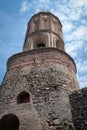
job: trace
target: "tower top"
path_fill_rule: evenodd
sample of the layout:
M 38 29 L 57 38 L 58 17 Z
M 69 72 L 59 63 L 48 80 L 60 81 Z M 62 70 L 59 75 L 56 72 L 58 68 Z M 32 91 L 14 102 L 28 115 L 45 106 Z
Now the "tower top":
M 62 25 L 58 17 L 50 12 L 48 11 L 42 11 L 40 12 L 39 12 L 33 15 L 30 20 L 34 17 L 38 15 L 48 15 L 49 17 L 49 15 L 53 17 L 57 20 L 58 20 L 62 28 Z M 29 20 L 29 22 L 30 22 L 30 21 Z
M 49 12 L 40 12 L 31 17 L 30 22 L 29 20 L 28 24 L 25 40 L 24 44 L 23 51 L 28 51 L 34 49 L 45 47 L 53 47 L 64 51 L 65 50 L 64 47 L 63 37 L 62 30 L 62 25 L 58 17 L 57 17 L 51 13 Z

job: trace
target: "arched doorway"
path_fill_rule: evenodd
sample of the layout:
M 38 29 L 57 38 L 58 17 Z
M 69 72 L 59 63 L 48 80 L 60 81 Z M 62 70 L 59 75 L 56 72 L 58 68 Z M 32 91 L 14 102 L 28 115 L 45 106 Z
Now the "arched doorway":
M 7 114 L 3 116 L 0 120 L 0 130 L 19 130 L 19 126 L 20 124 L 19 120 L 17 116 L 13 114 Z

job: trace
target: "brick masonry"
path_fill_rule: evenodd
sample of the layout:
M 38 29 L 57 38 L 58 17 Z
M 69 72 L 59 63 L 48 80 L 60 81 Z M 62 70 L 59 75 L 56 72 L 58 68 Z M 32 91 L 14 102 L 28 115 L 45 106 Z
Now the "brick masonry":
M 25 123 L 27 121 L 21 121 L 22 118 L 26 117 L 27 118 L 25 119 L 32 123 L 34 118 L 30 118 L 33 113 L 37 114 L 38 120 L 42 121 L 47 125 L 43 125 L 43 122 L 41 127 L 46 126 L 48 127 L 43 129 L 47 129 L 54 130 L 58 127 L 59 123 L 57 122 L 61 122 L 64 120 L 68 120 L 72 123 L 71 109 L 68 96 L 72 91 L 77 90 L 78 90 L 78 83 L 76 79 L 75 73 L 71 68 L 66 65 L 65 64 L 56 62 L 55 58 L 55 55 L 53 55 L 53 51 L 50 50 L 50 56 L 52 55 L 51 59 L 52 58 L 54 57 L 53 61 L 48 62 L 47 57 L 49 60 L 49 53 L 45 53 L 45 60 L 39 64 L 38 65 L 36 61 L 32 64 L 26 65 L 18 63 L 15 59 L 15 64 L 16 63 L 20 64 L 17 66 L 13 66 L 13 62 L 10 60 L 8 64 L 8 70 L 4 79 L 0 92 L 0 104 L 1 108 L 0 110 L 1 116 L 5 114 L 6 113 L 14 113 L 18 115 L 19 119 L 23 125 L 24 123 L 26 128 L 25 130 L 30 127 L 29 125 Z M 24 90 L 28 92 L 30 95 L 30 103 L 27 104 L 27 107 L 26 112 L 22 112 L 26 105 L 22 104 L 21 105 L 17 104 L 17 96 Z M 40 53 L 40 59 L 44 53 Z M 39 61 L 39 57 L 35 54 L 33 54 L 33 55 L 38 57 Z M 71 63 L 74 65 L 74 64 L 71 59 Z M 33 126 L 32 129 L 29 130 L 34 130 Z M 19 58 L 19 62 L 20 62 L 20 56 Z M 20 112 L 19 110 L 18 112 L 19 108 L 20 106 Z M 62 54 L 61 52 L 61 56 L 62 58 Z M 21 129 L 24 129 L 24 125 L 23 128 Z M 44 60 L 44 55 L 43 58 Z M 30 106 L 32 105 L 33 107 Z M 6 110 L 5 108 L 6 105 Z M 14 57 L 13 60 L 14 61 Z
M 11 67 L 9 68 L 19 66 L 23 65 L 21 66 L 28 64 L 28 65 L 33 64 L 40 64 L 48 61 L 49 62 L 54 62 L 65 65 L 66 66 L 72 71 L 73 70 L 76 74 L 77 69 L 76 71 L 76 66 L 73 59 L 66 53 L 64 51 L 54 48 L 44 48 L 40 49 L 37 49 L 26 52 L 19 53 L 9 58 L 7 65 L 8 68 Z
M 86 130 L 87 128 L 87 88 L 84 88 L 78 91 L 72 92 L 74 93 L 70 95 L 70 99 L 72 114 L 75 127 L 75 130 Z
M 28 23 L 28 27 L 24 44 L 23 48 L 24 52 L 19 53 L 9 58 L 7 64 L 7 70 L 4 78 L 0 88 L 0 125 L 4 115 L 8 114 L 10 117 L 10 113 L 11 113 L 17 116 L 19 120 L 20 124 L 20 130 L 87 130 L 87 104 L 86 96 L 87 98 L 87 89 L 79 90 L 78 82 L 76 76 L 76 66 L 74 60 L 65 52 L 63 39 L 62 32 L 62 26 L 58 18 L 52 14 L 48 12 L 41 12 L 31 18 L 30 22 Z M 38 46 L 45 46 L 42 48 L 38 48 Z

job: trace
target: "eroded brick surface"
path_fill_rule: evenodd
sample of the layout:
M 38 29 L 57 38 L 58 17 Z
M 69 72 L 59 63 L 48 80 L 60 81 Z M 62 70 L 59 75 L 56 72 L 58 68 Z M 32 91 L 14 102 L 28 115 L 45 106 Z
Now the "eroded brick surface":
M 87 96 L 86 93 L 86 89 L 79 90 L 78 82 L 76 76 L 76 66 L 73 59 L 65 52 L 65 50 L 62 32 L 62 26 L 59 19 L 51 13 L 47 12 L 40 12 L 32 17 L 28 24 L 28 27 L 23 48 L 23 52 L 17 54 L 9 58 L 7 65 L 7 71 L 4 78 L 0 88 L 0 124 L 4 115 L 12 113 L 18 117 L 20 124 L 20 130 L 86 130 L 87 124 L 87 111 L 86 113 L 87 105 L 86 100 Z M 77 91 L 74 93 L 72 92 Z M 69 97 L 70 94 L 70 99 Z
M 74 130 L 86 130 L 87 128 L 87 88 L 84 88 L 78 91 L 76 91 L 71 95 L 70 96 L 70 101 L 72 110 L 72 114 L 74 123 L 76 129 Z

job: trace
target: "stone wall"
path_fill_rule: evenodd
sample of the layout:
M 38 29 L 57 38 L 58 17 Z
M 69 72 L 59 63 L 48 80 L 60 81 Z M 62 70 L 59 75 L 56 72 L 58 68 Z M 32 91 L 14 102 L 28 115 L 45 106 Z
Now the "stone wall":
M 35 109 L 42 121 L 43 118 L 43 122 L 48 125 L 49 130 L 57 130 L 59 123 L 65 120 L 70 120 L 68 121 L 72 122 L 71 109 L 68 95 L 73 91 L 76 90 L 78 90 L 78 84 L 76 78 L 75 72 L 71 71 L 67 66 L 54 62 L 47 62 L 45 61 L 40 64 L 22 65 L 21 65 L 17 67 L 9 67 L 1 87 L 0 90 L 0 115 L 4 115 L 4 111 L 10 112 L 11 107 L 14 106 L 16 113 L 17 111 L 19 112 L 19 116 L 22 112 L 21 106 L 26 112 L 21 115 L 23 119 L 26 115 L 27 111 L 30 111 L 29 107 L 32 103 L 34 108 L 32 111 Z M 23 104 L 17 104 L 17 98 L 20 93 L 22 92 L 25 91 L 29 93 L 30 95 L 30 101 L 28 104 L 27 110 L 25 106 L 23 108 Z M 43 129 L 47 130 L 47 128 L 45 128 Z M 5 108 L 6 105 L 6 110 Z M 20 105 L 20 110 L 19 107 Z M 23 125 L 25 122 L 24 120 L 24 122 Z
M 73 128 L 71 109 L 70 103 L 69 96 L 72 92 L 79 89 L 77 80 L 76 75 L 76 67 L 74 61 L 65 51 L 62 33 L 62 26 L 59 19 L 55 16 L 52 14 L 48 12 L 40 12 L 32 17 L 28 25 L 24 46 L 23 48 L 24 52 L 15 55 L 9 58 L 7 65 L 7 71 L 5 75 L 4 79 L 0 88 L 0 118 L 2 121 L 2 117 L 7 114 L 11 113 L 15 115 L 18 119 L 20 123 L 20 130 L 67 130 L 72 130 Z M 73 106 L 73 102 L 71 102 L 72 104 L 72 108 Z M 73 110 L 72 113 L 74 113 Z
M 76 91 L 71 95 L 70 96 L 70 100 L 72 112 L 73 121 L 75 126 L 75 130 L 87 130 L 87 88 L 84 88 L 78 91 Z
M 13 114 L 17 116 L 19 120 L 20 124 L 20 130 L 48 130 L 46 125 L 48 124 L 44 123 L 44 120 L 40 118 L 38 114 L 37 113 L 37 112 L 34 107 L 31 103 L 22 104 L 18 105 L 16 105 L 18 104 L 14 105 L 14 102 L 12 106 L 12 104 L 10 105 L 5 104 L 4 106 L 0 106 L 0 119 L 4 116 L 8 114 L 9 116 L 9 114 Z M 11 121 L 12 120 L 9 120 L 9 125 Z

